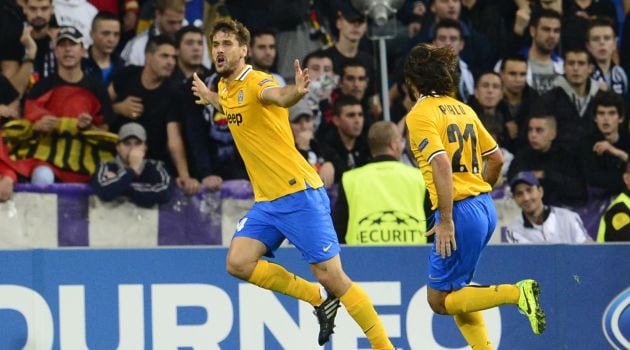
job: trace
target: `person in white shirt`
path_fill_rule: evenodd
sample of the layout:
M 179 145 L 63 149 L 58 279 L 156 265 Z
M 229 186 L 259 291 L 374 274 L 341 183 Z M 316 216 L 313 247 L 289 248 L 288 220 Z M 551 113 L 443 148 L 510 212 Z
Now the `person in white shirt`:
M 550 243 L 554 244 L 583 243 L 593 241 L 588 234 L 579 215 L 571 210 L 553 206 L 545 206 L 542 200 L 544 193 L 543 189 L 533 172 L 524 171 L 516 174 L 514 178 L 509 181 L 514 200 L 522 210 L 522 214 L 512 223 L 507 227 L 505 239 L 509 243 Z

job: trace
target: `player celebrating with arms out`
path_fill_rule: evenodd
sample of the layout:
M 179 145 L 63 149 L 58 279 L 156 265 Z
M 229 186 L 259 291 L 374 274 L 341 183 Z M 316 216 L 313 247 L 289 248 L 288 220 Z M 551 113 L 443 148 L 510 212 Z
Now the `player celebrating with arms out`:
M 497 180 L 503 161 L 502 154 L 496 143 L 470 107 L 450 97 L 458 82 L 457 69 L 457 57 L 447 48 L 439 48 L 426 44 L 420 44 L 412 49 L 405 64 L 404 71 L 406 83 L 417 101 L 405 119 L 409 130 L 411 148 L 420 167 L 429 191 L 433 209 L 437 209 L 436 216 L 436 226 L 426 234 L 435 233 L 434 245 L 429 260 L 428 291 L 428 302 L 435 313 L 452 316 L 465 339 L 474 350 L 492 349 L 482 315 L 481 310 L 507 304 L 517 304 L 521 312 L 529 318 L 533 332 L 538 335 L 544 331 L 546 323 L 544 313 L 540 306 L 538 296 L 541 288 L 535 280 L 522 280 L 515 285 L 469 286 L 482 251 L 488 242 L 496 226 L 497 218 L 495 206 L 489 193 Z
M 318 344 L 325 344 L 333 332 L 334 321 L 340 301 L 365 333 L 373 349 L 394 349 L 368 295 L 344 273 L 339 254 L 340 248 L 330 214 L 329 200 L 321 180 L 315 171 L 296 149 L 289 122 L 287 109 L 301 99 L 308 91 L 309 79 L 307 70 L 302 71 L 296 59 L 295 66 L 295 84 L 282 87 L 268 74 L 254 70 L 245 61 L 250 38 L 249 32 L 240 22 L 223 19 L 215 24 L 211 34 L 213 63 L 221 78 L 218 87 L 218 94 L 210 92 L 205 84 L 195 75 L 192 89 L 200 104 L 212 104 L 227 116 L 228 126 L 244 162 L 253 187 L 255 204 L 239 222 L 227 256 L 227 271 L 234 276 L 263 288 L 282 293 L 305 301 L 313 305 L 320 325 Z M 273 253 L 286 238 L 300 250 L 315 276 L 328 292 L 328 298 L 322 296 L 319 285 L 302 279 L 279 265 L 263 260 L 262 256 L 273 257 Z

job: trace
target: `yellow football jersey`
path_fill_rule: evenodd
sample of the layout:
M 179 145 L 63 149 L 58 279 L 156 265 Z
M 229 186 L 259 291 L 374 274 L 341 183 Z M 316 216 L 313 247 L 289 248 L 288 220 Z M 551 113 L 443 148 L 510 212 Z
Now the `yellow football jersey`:
M 272 76 L 263 72 L 254 70 L 248 64 L 235 80 L 226 85 L 225 81 L 221 79 L 218 86 L 219 96 L 219 101 L 227 118 L 228 126 L 245 165 L 252 184 L 256 201 L 270 201 L 286 195 L 306 189 L 306 184 L 313 188 L 318 188 L 323 186 L 321 179 L 312 167 L 297 150 L 290 126 L 287 109 L 271 104 L 265 104 L 262 100 L 262 93 L 264 89 L 279 86 Z
M 439 97 L 423 96 L 406 116 L 406 123 L 409 131 L 410 147 L 419 165 L 429 191 L 433 209 L 437 209 L 437 195 L 432 173 L 432 167 L 430 163 L 436 155 L 446 153 L 452 164 L 453 178 L 453 197 L 454 201 L 460 200 L 491 191 L 491 187 L 482 177 L 483 162 L 482 157 L 498 150 L 498 145 L 482 124 L 475 112 L 467 105 L 453 98 L 444 96 Z

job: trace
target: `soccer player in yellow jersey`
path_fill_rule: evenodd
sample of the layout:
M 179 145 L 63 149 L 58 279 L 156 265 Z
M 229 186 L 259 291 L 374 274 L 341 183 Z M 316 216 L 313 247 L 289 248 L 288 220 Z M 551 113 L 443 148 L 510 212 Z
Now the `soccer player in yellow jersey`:
M 238 149 L 244 161 L 254 190 L 255 204 L 239 222 L 227 255 L 227 271 L 234 276 L 264 288 L 282 293 L 305 301 L 313 305 L 320 325 L 318 342 L 321 346 L 328 341 L 334 326 L 334 319 L 340 303 L 344 305 L 350 315 L 363 330 L 374 349 L 394 349 L 368 295 L 344 273 L 339 255 L 340 248 L 332 222 L 327 194 L 317 173 L 296 149 L 289 122 L 287 107 L 297 103 L 308 91 L 309 79 L 307 70 L 302 71 L 296 59 L 295 66 L 295 84 L 282 87 L 268 74 L 254 70 L 244 63 L 250 38 L 249 32 L 242 24 L 232 20 L 221 20 L 214 25 L 211 35 L 213 63 L 221 78 L 218 87 L 218 94 L 212 93 L 199 78 L 195 76 L 192 89 L 200 104 L 212 103 L 227 116 L 228 125 Z M 263 256 L 270 257 L 285 238 L 300 250 L 318 281 L 325 287 L 328 297 L 322 296 L 319 285 L 296 276 L 281 266 L 264 260 Z
M 417 102 L 406 117 L 411 148 L 420 167 L 428 188 L 437 223 L 427 234 L 436 234 L 429 262 L 428 287 L 428 302 L 435 313 L 453 316 L 459 329 L 474 350 L 492 349 L 482 315 L 481 310 L 507 304 L 516 304 L 527 317 L 535 334 L 543 333 L 546 324 L 544 313 L 541 309 L 538 296 L 540 291 L 539 283 L 531 279 L 521 281 L 514 285 L 469 286 L 482 251 L 488 242 L 495 228 L 497 219 L 496 210 L 489 193 L 497 180 L 503 161 L 502 154 L 496 143 L 470 107 L 450 97 L 458 82 L 457 58 L 450 49 L 421 44 L 411 50 L 404 67 L 405 81 Z

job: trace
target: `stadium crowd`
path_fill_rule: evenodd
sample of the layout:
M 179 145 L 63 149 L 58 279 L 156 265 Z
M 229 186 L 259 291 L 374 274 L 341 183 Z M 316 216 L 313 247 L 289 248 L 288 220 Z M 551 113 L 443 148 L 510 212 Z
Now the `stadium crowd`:
M 550 214 L 583 207 L 592 200 L 606 200 L 611 209 L 603 215 L 598 241 L 630 240 L 630 127 L 624 111 L 629 99 L 627 71 L 630 67 L 630 23 L 611 0 L 406 0 L 393 20 L 397 25 L 394 38 L 387 41 L 388 95 L 382 97 L 377 44 L 368 38 L 375 24 L 344 0 L 123 0 L 0 0 L 0 201 L 10 200 L 14 183 L 93 182 L 100 197 L 112 199 L 107 187 L 140 178 L 146 164 L 163 172 L 162 176 L 147 176 L 146 192 L 155 190 L 156 203 L 164 201 L 165 178 L 190 196 L 203 190 L 217 191 L 224 180 L 249 178 L 228 129 L 228 123 L 241 123 L 240 115 L 224 115 L 210 106 L 197 105 L 190 90 L 194 72 L 216 91 L 218 79 L 209 58 L 208 30 L 217 18 L 232 17 L 245 24 L 252 33 L 247 62 L 255 69 L 265 71 L 281 84 L 293 82 L 293 60 L 297 57 L 310 74 L 310 92 L 289 114 L 297 148 L 320 175 L 326 187 L 342 183 L 343 173 L 370 163 L 372 157 L 367 143 L 370 126 L 388 116 L 404 140 L 406 114 L 416 103 L 403 79 L 402 68 L 407 53 L 415 44 L 425 42 L 449 47 L 459 55 L 459 80 L 454 96 L 470 105 L 499 144 L 506 160 L 498 187 L 513 190 L 526 184 L 514 198 L 523 211 L 522 225 L 527 229 L 543 228 Z M 118 132 L 131 122 L 139 132 L 122 134 L 138 140 L 122 143 Z M 405 142 L 400 161 L 416 166 Z M 516 228 L 512 227 L 508 239 L 518 242 Z M 622 1 L 624 12 L 630 11 L 630 1 Z

